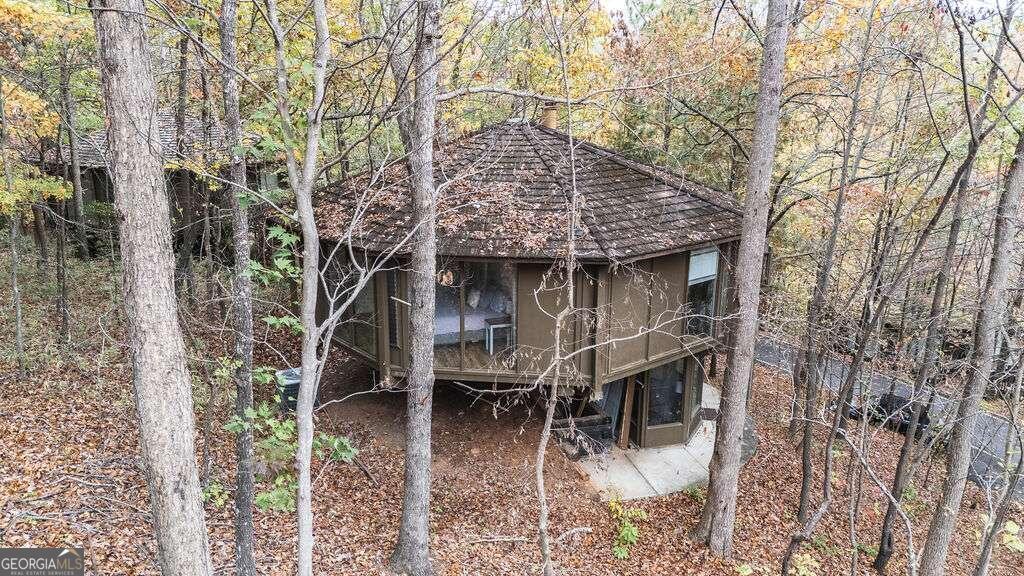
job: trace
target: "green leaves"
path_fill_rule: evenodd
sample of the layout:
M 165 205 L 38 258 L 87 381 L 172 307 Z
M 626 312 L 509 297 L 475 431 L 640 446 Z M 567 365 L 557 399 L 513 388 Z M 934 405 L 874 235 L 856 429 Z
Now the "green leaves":
M 287 328 L 297 335 L 302 334 L 303 328 L 301 321 L 297 318 L 293 316 L 266 316 L 261 319 L 272 328 Z
M 220 508 L 224 506 L 227 502 L 229 494 L 228 490 L 219 482 L 215 481 L 209 484 L 202 492 L 202 498 L 204 502 L 212 503 L 215 507 Z
M 314 439 L 314 443 L 313 448 L 318 458 L 322 459 L 326 458 L 336 462 L 351 463 L 354 459 L 358 452 L 351 444 L 347 438 L 323 433 L 319 433 Z
M 275 381 L 275 371 L 273 367 L 265 366 L 260 366 L 253 369 L 252 377 L 258 384 L 267 385 Z
M 629 558 L 630 548 L 639 540 L 639 529 L 635 521 L 647 521 L 647 514 L 645 510 L 633 507 L 626 507 L 619 497 L 613 497 L 608 505 L 610 513 L 619 526 L 612 549 L 612 553 L 615 558 L 622 560 Z
M 277 241 L 282 248 L 291 248 L 297 244 L 300 237 L 281 226 L 272 226 L 268 232 L 268 239 Z
M 297 246 L 300 238 L 295 234 L 281 226 L 273 226 L 268 231 L 268 239 L 274 242 L 277 246 L 270 259 L 269 266 L 265 266 L 259 262 L 250 259 L 247 271 L 249 277 L 264 286 L 284 280 L 299 282 L 301 278 L 301 268 L 297 262 L 293 249 Z
M 255 496 L 253 501 L 256 506 L 264 511 L 273 511 L 290 513 L 296 511 L 296 497 L 298 485 L 297 479 L 292 473 L 278 475 L 274 481 L 273 486 L 270 490 L 262 491 Z
M 265 511 L 294 512 L 296 504 L 297 481 L 293 469 L 296 453 L 298 449 L 297 422 L 292 418 L 281 416 L 273 406 L 265 401 L 254 407 L 246 409 L 242 416 L 235 414 L 223 427 L 236 434 L 251 429 L 255 438 L 254 447 L 256 456 L 265 466 L 267 478 L 272 480 L 272 486 L 267 490 L 259 491 L 254 500 L 255 505 Z M 319 431 L 313 438 L 312 450 L 317 459 L 350 464 L 359 452 L 348 438 Z M 254 376 L 269 382 L 273 380 L 273 368 L 262 367 L 254 371 Z

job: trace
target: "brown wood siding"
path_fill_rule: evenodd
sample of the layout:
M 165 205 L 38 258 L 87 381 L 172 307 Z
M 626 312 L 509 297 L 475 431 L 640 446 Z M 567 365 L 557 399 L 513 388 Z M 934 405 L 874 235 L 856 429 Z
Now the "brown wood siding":
M 653 331 L 650 335 L 648 359 L 658 358 L 678 351 L 680 347 L 680 336 L 682 332 L 682 321 L 680 317 L 686 303 L 686 284 L 688 259 L 686 254 L 676 254 L 652 259 L 653 273 L 651 289 L 651 304 L 650 325 Z
M 562 291 L 546 288 L 535 292 L 542 284 L 544 275 L 550 267 L 546 264 L 519 264 L 517 268 L 517 306 L 516 329 L 519 354 L 517 364 L 518 372 L 533 373 L 541 372 L 552 362 L 552 350 L 554 343 L 554 321 L 552 317 L 565 303 L 565 295 Z M 573 329 L 567 336 L 571 342 Z
M 581 335 L 576 341 L 577 349 L 583 349 L 576 358 L 577 369 L 587 384 L 594 382 L 595 352 L 593 346 L 596 336 L 596 324 L 594 311 L 597 305 L 597 270 L 591 267 L 579 273 L 576 282 L 577 289 L 576 304 L 581 311 L 577 316 L 575 328 L 575 333 Z
M 616 268 L 609 276 L 611 305 L 609 312 L 609 339 L 608 352 L 610 363 L 609 371 L 613 372 L 637 365 L 641 365 L 647 360 L 648 340 L 646 336 L 635 336 L 646 328 L 650 312 L 650 281 L 651 261 L 643 261 L 630 265 Z

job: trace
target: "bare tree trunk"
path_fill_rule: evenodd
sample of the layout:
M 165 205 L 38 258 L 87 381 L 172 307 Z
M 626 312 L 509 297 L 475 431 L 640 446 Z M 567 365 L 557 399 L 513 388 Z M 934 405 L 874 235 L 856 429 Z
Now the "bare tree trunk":
M 433 572 L 430 556 L 429 520 L 430 512 L 432 399 L 434 383 L 433 332 L 436 284 L 436 204 L 433 165 L 433 148 L 436 113 L 436 96 L 438 75 L 437 48 L 440 38 L 439 22 L 440 4 L 437 0 L 421 0 L 417 5 L 416 53 L 412 63 L 415 75 L 414 86 L 409 86 L 406 77 L 410 63 L 401 59 L 395 46 L 391 46 L 391 67 L 396 83 L 404 92 L 401 97 L 405 104 L 398 123 L 407 149 L 414 214 L 419 224 L 412 239 L 411 262 L 411 297 L 410 368 L 408 374 L 406 445 L 403 506 L 398 540 L 391 558 L 391 567 L 395 572 L 423 576 Z M 393 6 L 392 16 L 400 21 L 411 18 Z M 409 93 L 413 87 L 416 95 Z
M 37 267 L 44 277 L 46 276 L 49 263 L 49 253 L 47 237 L 45 226 L 45 215 L 43 209 L 34 201 L 31 208 L 33 223 L 33 232 L 34 240 L 39 252 L 37 263 Z
M 73 213 L 79 258 L 88 258 L 88 248 L 86 236 L 84 208 L 84 196 L 78 150 L 77 134 L 75 123 L 76 106 L 70 86 L 70 71 L 65 60 L 61 68 L 61 90 L 63 99 L 64 119 L 68 134 L 68 145 L 70 165 L 70 171 L 73 193 Z
M 223 66 L 222 85 L 225 113 L 225 143 L 230 153 L 230 186 L 227 194 L 232 214 L 234 261 L 232 281 L 233 285 L 233 306 L 234 350 L 235 360 L 239 363 L 234 375 L 236 394 L 235 408 L 236 416 L 249 423 L 248 415 L 253 403 L 252 369 L 253 359 L 253 319 L 252 286 L 248 272 L 250 263 L 251 241 L 247 209 L 239 197 L 246 192 L 246 160 L 242 150 L 243 139 L 239 105 L 240 96 L 237 72 L 237 45 L 236 41 L 238 0 L 223 0 L 219 24 Z M 253 576 L 257 573 L 254 559 L 253 522 L 254 475 L 253 468 L 253 438 L 251 427 L 247 425 L 236 436 L 237 473 L 235 499 L 235 559 L 236 573 L 240 576 Z M 189 252 L 194 234 L 186 234 Z
M 175 263 L 175 276 L 176 288 L 180 295 L 183 291 L 188 301 L 194 297 L 195 281 L 192 265 L 192 252 L 196 237 L 195 207 L 192 192 L 192 179 L 188 170 L 178 169 L 177 176 L 175 202 L 180 211 L 179 227 L 182 239 Z M 177 160 L 184 161 L 188 139 L 186 127 L 188 76 L 188 49 L 190 42 L 187 34 L 182 34 L 179 43 L 179 65 L 177 81 L 177 96 L 175 110 L 175 131 Z
M 298 478 L 297 513 L 298 540 L 297 569 L 298 576 L 313 576 L 313 523 L 311 466 L 314 429 L 313 414 L 322 364 L 317 352 L 322 334 L 316 318 L 319 271 L 319 237 L 312 204 L 312 196 L 321 139 L 328 62 L 332 48 L 325 0 L 312 0 L 310 4 L 314 28 L 311 86 L 312 90 L 305 113 L 305 148 L 300 156 L 291 150 L 286 154 L 289 182 L 295 194 L 297 212 L 302 238 L 302 291 L 300 318 L 303 328 L 301 359 L 301 379 L 296 411 L 298 446 L 296 453 L 296 466 Z M 285 31 L 280 22 L 276 0 L 266 0 L 266 18 L 274 36 L 277 96 L 275 103 L 286 137 L 295 138 L 294 129 L 289 110 L 288 61 L 285 52 Z
M 157 102 L 146 31 L 146 6 L 142 0 L 126 0 L 110 6 L 102 0 L 92 4 L 99 47 L 101 77 L 108 121 L 107 134 L 112 178 L 117 188 L 115 204 L 121 224 L 121 249 L 123 257 L 123 289 L 133 367 L 133 376 L 142 450 L 162 574 L 211 576 L 212 568 L 195 458 L 195 434 L 190 381 L 173 285 L 173 259 L 168 203 L 164 185 L 162 161 L 153 151 L 158 148 L 159 137 L 138 131 L 138 126 L 154 126 Z
M 12 298 L 14 310 L 15 336 L 15 352 L 17 359 L 20 378 L 25 375 L 27 367 L 24 346 L 24 338 L 20 287 L 18 279 L 19 253 L 18 238 L 21 213 L 15 208 L 10 215 L 9 233 L 11 268 L 11 276 Z M 11 198 L 15 198 L 13 175 L 7 148 L 9 129 L 6 113 L 3 81 L 0 77 L 0 161 L 3 165 L 6 189 L 7 193 Z
M 820 329 L 830 280 L 848 187 L 855 176 L 868 139 L 864 138 L 860 151 L 854 160 L 853 146 L 860 116 L 861 92 L 868 65 L 868 53 L 870 49 L 877 1 L 873 1 L 870 7 L 865 35 L 851 98 L 851 109 L 846 123 L 840 173 L 840 179 L 832 221 L 817 272 L 807 315 L 805 372 L 808 378 L 805 384 L 805 418 L 802 442 L 802 468 L 801 489 L 797 515 L 799 523 L 807 523 L 813 472 L 812 452 L 813 444 L 813 418 L 821 383 L 822 372 L 827 359 L 821 340 Z
M 922 396 L 936 365 L 939 347 L 944 329 L 944 307 L 948 282 L 957 247 L 970 168 L 968 163 L 957 184 L 957 192 L 942 265 L 937 275 L 928 321 L 924 353 L 915 380 L 911 399 L 913 403 L 911 421 L 906 432 L 894 476 L 891 493 L 895 502 L 890 501 L 883 521 L 878 551 L 873 566 L 880 572 L 884 572 L 893 551 L 892 529 L 897 517 L 897 508 L 911 475 L 911 458 L 921 417 L 928 405 L 922 401 Z M 973 162 L 973 155 L 969 155 L 969 161 Z
M 549 507 L 546 497 L 546 488 L 544 482 L 544 468 L 546 452 L 550 440 L 552 424 L 557 404 L 558 390 L 561 377 L 562 332 L 565 328 L 565 321 L 572 308 L 572 278 L 574 271 L 570 267 L 567 272 L 570 292 L 570 302 L 556 315 L 554 331 L 554 360 L 555 364 L 547 397 L 544 421 L 536 454 L 535 471 L 535 481 L 539 504 L 538 539 L 542 561 L 542 569 L 544 576 L 554 576 L 554 567 L 552 559 L 549 531 Z M 570 251 L 570 264 L 574 257 Z
M 1022 438 L 1018 426 L 1020 415 L 1022 382 L 1024 382 L 1024 358 L 1019 358 L 1018 363 L 1011 403 L 1011 407 L 1007 437 L 1004 447 L 1004 458 L 1007 464 L 1007 468 L 1004 474 L 1004 484 L 998 498 L 998 503 L 989 528 L 983 536 L 982 547 L 975 569 L 974 576 L 987 576 L 993 551 L 999 534 L 1015 500 L 1015 494 L 1024 466 L 1024 455 L 1021 451 Z M 1008 466 L 1014 456 L 1012 450 L 1015 443 L 1017 444 L 1017 454 L 1018 462 L 1012 469 Z
M 23 377 L 27 372 L 27 365 L 24 344 L 23 319 L 21 301 L 21 295 L 18 277 L 19 255 L 18 239 L 20 212 L 14 211 L 9 216 L 9 227 L 12 299 L 14 310 L 15 336 L 15 352 L 17 359 L 19 377 Z M 8 192 L 14 193 L 10 178 L 9 169 L 7 169 L 8 184 Z
M 68 303 L 67 280 L 67 269 L 66 246 L 67 229 L 66 225 L 67 207 L 66 201 L 61 201 L 61 211 L 58 219 L 57 232 L 57 269 L 56 273 L 57 285 L 57 312 L 60 320 L 59 327 L 60 340 L 63 345 L 63 349 L 67 350 L 71 344 L 70 331 L 70 316 Z
M 993 361 L 995 336 L 1005 308 L 1005 298 L 1013 252 L 1021 192 L 1024 181 L 1024 136 L 1017 143 L 1012 166 L 999 201 L 989 274 L 979 304 L 974 331 L 974 345 L 967 382 L 963 390 L 948 449 L 947 477 L 943 485 L 943 492 L 931 524 L 922 554 L 921 576 L 940 576 L 945 573 L 945 563 L 962 500 L 972 453 L 972 438 L 979 408 Z
M 743 433 L 746 417 L 747 392 L 752 374 L 760 297 L 760 286 L 770 202 L 768 196 L 775 156 L 786 47 L 790 23 L 787 0 L 770 0 L 767 18 L 767 32 L 757 100 L 756 116 L 747 179 L 746 203 L 736 269 L 737 294 L 739 302 L 738 318 L 734 323 L 733 352 L 729 354 L 721 400 L 721 409 L 710 470 L 709 492 L 696 533 L 717 556 L 731 556 Z

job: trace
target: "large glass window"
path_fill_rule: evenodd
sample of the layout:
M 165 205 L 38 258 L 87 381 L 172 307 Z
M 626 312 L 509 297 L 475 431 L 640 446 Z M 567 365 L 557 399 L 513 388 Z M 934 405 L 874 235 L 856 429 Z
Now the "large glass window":
M 323 306 L 323 315 L 329 316 L 336 312 L 345 299 L 344 296 L 351 287 L 352 283 L 348 269 L 341 258 L 332 258 L 326 263 L 323 273 L 323 282 L 324 296 L 319 304 Z M 353 344 L 353 325 L 346 321 L 350 315 L 350 310 L 342 313 L 342 317 L 338 321 L 334 329 L 334 336 L 348 344 Z
M 647 420 L 647 426 L 653 426 L 671 424 L 679 424 L 682 420 L 682 412 L 683 390 L 685 382 L 685 359 L 680 360 L 656 367 L 648 371 L 649 398 Z
M 513 347 L 515 308 L 515 265 L 507 262 L 465 262 L 463 268 L 464 277 L 463 288 L 463 317 L 465 348 L 465 367 L 471 369 L 489 368 L 509 358 Z
M 351 314 L 347 322 L 352 325 L 354 346 L 360 350 L 372 356 L 376 356 L 377 331 L 375 301 L 375 287 L 376 275 L 365 285 L 351 305 Z
M 388 307 L 388 336 L 389 344 L 393 350 L 401 350 L 401 341 L 399 332 L 400 310 L 401 301 L 406 301 L 404 294 L 400 294 L 400 280 L 398 270 L 391 269 L 386 272 Z
M 451 368 L 478 369 L 511 368 L 512 352 L 514 348 L 515 290 L 515 265 L 507 262 L 450 262 L 439 266 L 437 276 L 438 281 L 436 301 L 434 343 L 435 361 L 438 366 Z
M 449 262 L 438 266 L 435 303 L 434 342 L 435 363 L 438 367 L 451 368 L 459 368 L 461 364 L 461 333 L 460 300 L 462 276 L 459 263 Z
M 718 249 L 711 249 L 690 254 L 688 273 L 687 292 L 688 315 L 686 321 L 686 334 L 711 336 L 715 311 L 715 291 L 718 268 Z
M 335 330 L 335 335 L 348 344 L 372 356 L 376 356 L 377 334 L 377 318 L 375 302 L 375 283 L 377 279 L 376 275 L 368 279 L 350 306 L 342 312 Z M 359 280 L 359 274 L 335 257 L 327 266 L 324 272 L 324 287 L 326 291 L 324 305 L 328 308 L 326 313 L 331 314 L 346 301 Z

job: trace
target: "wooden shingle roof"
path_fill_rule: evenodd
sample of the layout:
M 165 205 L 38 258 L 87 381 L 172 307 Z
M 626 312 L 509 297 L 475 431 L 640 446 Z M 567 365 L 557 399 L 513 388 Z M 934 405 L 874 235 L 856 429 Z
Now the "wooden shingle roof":
M 182 150 L 178 150 L 176 122 L 173 113 L 163 109 L 155 115 L 156 125 L 151 128 L 139 126 L 138 129 L 154 135 L 160 146 L 161 157 L 166 163 L 187 160 L 198 160 L 203 149 L 207 136 L 209 137 L 209 150 L 222 153 L 226 152 L 223 127 L 219 122 L 210 122 L 206 130 L 201 119 L 194 116 L 187 116 L 185 124 L 185 137 Z M 106 168 L 109 163 L 106 131 L 101 129 L 75 134 L 80 166 L 84 168 Z M 50 153 L 55 157 L 47 157 L 47 161 L 56 164 L 60 164 L 61 159 L 56 157 L 55 151 Z
M 577 139 L 571 141 L 565 133 L 525 122 L 507 122 L 493 125 L 459 139 L 437 152 L 436 175 L 438 190 L 438 253 L 449 256 L 548 259 L 564 256 L 567 238 L 569 204 L 575 184 L 581 219 L 577 234 L 577 258 L 596 261 L 626 261 L 675 252 L 740 236 L 742 210 L 732 198 L 665 170 L 633 162 L 610 150 Z M 324 239 L 343 241 L 373 252 L 386 252 L 410 236 L 414 224 L 404 164 L 398 162 L 387 168 L 327 187 L 318 195 L 315 210 L 321 235 Z

